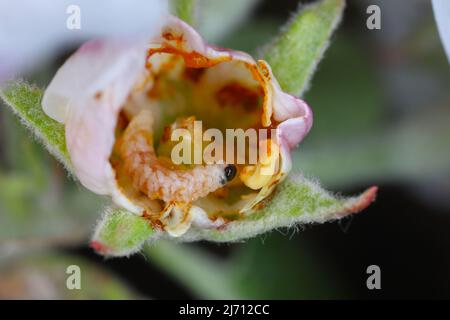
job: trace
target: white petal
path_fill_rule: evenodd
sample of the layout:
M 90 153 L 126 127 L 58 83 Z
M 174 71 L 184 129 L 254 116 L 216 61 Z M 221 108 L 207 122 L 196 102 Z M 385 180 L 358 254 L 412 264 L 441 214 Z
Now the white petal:
M 434 12 L 438 27 L 440 35 L 442 41 L 448 57 L 450 63 L 450 0 L 433 0 L 432 3 Z
M 69 0 L 13 0 L 0 0 L 0 59 L 0 79 L 25 71 L 34 64 L 36 65 L 62 47 L 70 43 L 77 43 L 92 38 L 109 36 L 120 37 L 138 34 L 152 37 L 160 30 L 160 26 L 166 21 L 168 9 L 166 0 L 135 0 L 131 3 L 123 0 L 79 0 L 75 1 Z M 80 30 L 71 30 L 67 28 L 67 21 L 72 14 L 66 10 L 71 5 L 78 5 L 80 10 Z
M 67 145 L 76 174 L 82 184 L 90 190 L 99 194 L 110 194 L 115 186 L 114 175 L 109 160 L 114 142 L 114 133 L 118 112 L 125 102 L 133 86 L 145 70 L 145 41 L 140 40 L 133 43 L 111 40 L 98 40 L 85 43 L 60 69 L 43 96 L 43 108 L 48 115 L 61 122 L 66 123 L 66 135 Z
M 138 74 L 142 71 L 145 60 L 145 40 L 137 40 L 132 43 L 130 41 L 116 40 L 94 40 L 84 44 L 75 54 L 70 57 L 58 71 L 46 90 L 43 99 L 42 103 L 44 111 L 51 117 L 60 122 L 65 123 L 70 107 L 83 108 L 87 108 L 80 101 L 91 98 L 96 94 L 108 88 L 113 81 L 124 81 L 119 78 L 129 75 L 135 82 Z

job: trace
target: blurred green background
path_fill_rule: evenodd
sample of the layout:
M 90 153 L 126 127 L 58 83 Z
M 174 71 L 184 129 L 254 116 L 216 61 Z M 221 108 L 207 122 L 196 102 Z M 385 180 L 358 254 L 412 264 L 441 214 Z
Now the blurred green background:
M 362 213 L 342 222 L 274 232 L 243 243 L 218 245 L 209 243 L 185 245 L 164 242 L 150 245 L 141 253 L 129 258 L 105 260 L 86 246 L 93 227 L 107 201 L 86 191 L 65 173 L 64 169 L 34 141 L 32 136 L 6 108 L 0 107 L 0 298 L 90 299 L 163 298 L 236 298 L 289 299 L 343 298 L 450 298 L 450 142 L 450 69 L 437 33 L 430 2 L 421 0 L 371 1 L 349 0 L 343 20 L 304 98 L 313 108 L 315 120 L 313 130 L 295 154 L 294 168 L 309 177 L 317 177 L 326 188 L 352 194 L 374 184 L 381 186 L 377 202 Z M 203 1 L 205 7 L 201 31 L 211 42 L 256 54 L 273 37 L 298 6 L 297 0 L 272 1 L 268 0 L 228 1 Z M 369 4 L 378 4 L 382 11 L 382 29 L 371 31 L 366 28 L 366 9 Z M 82 290 L 66 290 L 66 266 L 78 264 L 82 271 Z M 27 78 L 36 83 L 45 86 L 65 55 L 59 60 L 44 66 Z M 369 291 L 366 286 L 366 268 L 372 264 L 380 265 L 382 290 Z

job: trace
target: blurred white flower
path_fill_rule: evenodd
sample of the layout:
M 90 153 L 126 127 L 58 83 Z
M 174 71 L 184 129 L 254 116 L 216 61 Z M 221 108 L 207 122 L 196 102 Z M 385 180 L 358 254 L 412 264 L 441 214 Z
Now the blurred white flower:
M 135 35 L 153 36 L 164 22 L 168 11 L 167 0 L 135 0 L 131 1 L 119 0 L 38 0 L 0 0 L 0 82 L 6 78 L 25 71 L 29 68 L 41 62 L 59 48 L 71 43 L 76 43 L 90 38 L 105 37 L 121 37 Z M 67 21 L 71 15 L 66 8 L 74 5 L 80 7 L 81 28 L 70 30 L 67 26 Z
M 439 31 L 440 35 L 442 41 L 447 54 L 450 63 L 450 0 L 432 0 L 433 8 Z

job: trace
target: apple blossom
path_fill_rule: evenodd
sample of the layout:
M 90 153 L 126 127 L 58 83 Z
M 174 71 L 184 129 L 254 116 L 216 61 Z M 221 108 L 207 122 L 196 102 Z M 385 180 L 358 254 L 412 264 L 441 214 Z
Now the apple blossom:
M 285 179 L 291 168 L 291 150 L 301 142 L 312 127 L 312 112 L 304 101 L 282 91 L 268 64 L 263 60 L 256 61 L 246 53 L 220 48 L 207 44 L 192 27 L 175 17 L 170 17 L 158 36 L 146 39 L 141 37 L 125 40 L 97 40 L 86 43 L 61 67 L 48 87 L 43 98 L 43 109 L 49 116 L 65 125 L 67 147 L 76 176 L 85 187 L 98 194 L 110 195 L 117 205 L 138 215 L 148 217 L 153 223 L 175 237 L 184 234 L 192 224 L 206 228 L 216 228 L 241 215 L 250 215 L 264 199 L 268 198 L 278 184 Z M 272 153 L 265 159 L 277 169 L 268 177 L 261 174 L 262 163 L 237 167 L 238 176 L 228 184 L 213 185 L 218 181 L 224 181 L 223 171 L 231 166 L 198 165 L 193 168 L 175 168 L 158 148 L 166 143 L 164 132 L 177 118 L 191 116 L 200 119 L 210 128 L 266 128 L 275 129 L 276 135 L 269 138 Z

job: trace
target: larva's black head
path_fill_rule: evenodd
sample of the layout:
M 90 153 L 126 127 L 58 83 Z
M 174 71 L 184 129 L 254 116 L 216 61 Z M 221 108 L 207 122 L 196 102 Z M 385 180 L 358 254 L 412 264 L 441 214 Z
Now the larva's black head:
M 225 176 L 225 177 L 227 181 L 228 182 L 234 179 L 235 175 L 236 177 L 237 170 L 235 165 L 229 164 L 231 165 L 227 165 L 224 170 Z

